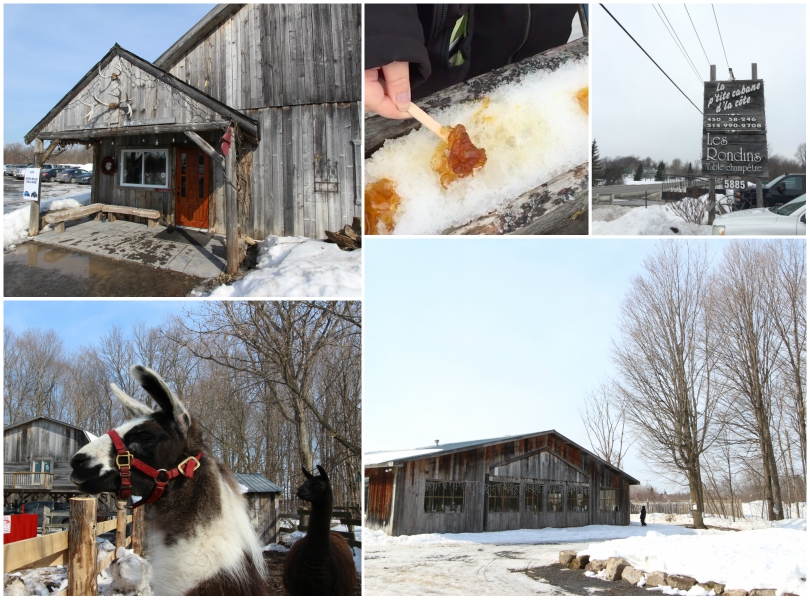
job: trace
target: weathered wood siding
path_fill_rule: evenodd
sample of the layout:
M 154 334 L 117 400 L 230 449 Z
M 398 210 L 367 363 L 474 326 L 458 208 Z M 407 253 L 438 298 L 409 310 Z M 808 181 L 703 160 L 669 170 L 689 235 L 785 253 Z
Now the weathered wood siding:
M 209 33 L 187 52 L 167 65 L 157 65 L 182 80 L 235 109 L 240 110 L 312 104 L 355 102 L 361 100 L 361 4 L 247 4 Z
M 257 533 L 263 545 L 279 542 L 279 494 L 267 492 L 252 492 L 247 494 L 248 511 L 252 526 Z
M 106 129 L 110 128 L 153 124 L 157 122 L 164 124 L 204 123 L 222 119 L 216 113 L 169 85 L 164 83 L 130 63 L 123 57 L 115 56 L 109 64 L 66 106 L 45 126 L 42 135 L 47 136 L 65 131 Z M 119 101 L 119 96 L 122 101 L 128 99 L 133 112 L 130 118 L 126 108 L 120 109 L 97 105 L 96 98 L 106 104 Z M 109 78 L 115 72 L 120 78 L 114 82 Z M 97 106 L 89 119 L 87 116 L 93 106 Z
M 386 469 L 379 468 L 366 470 L 366 475 L 369 479 L 369 488 L 365 513 L 365 519 L 364 526 L 382 530 L 391 535 L 393 496 L 395 473 L 396 469 L 392 468 Z
M 51 472 L 53 476 L 53 485 L 52 490 L 77 490 L 77 488 L 70 479 L 72 469 L 68 461 L 54 461 L 51 465 Z M 11 473 L 30 472 L 32 467 L 31 462 L 4 462 L 3 467 L 4 473 Z
M 69 461 L 76 452 L 87 443 L 86 436 L 82 430 L 46 419 L 37 419 L 9 429 L 4 429 L 4 462 L 27 462 L 29 455 L 33 459 L 41 458 L 50 459 L 54 461 Z

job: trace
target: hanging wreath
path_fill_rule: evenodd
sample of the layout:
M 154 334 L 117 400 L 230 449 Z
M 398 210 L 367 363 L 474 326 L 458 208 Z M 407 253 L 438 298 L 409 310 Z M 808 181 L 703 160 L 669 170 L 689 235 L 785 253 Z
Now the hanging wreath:
M 101 164 L 101 170 L 104 175 L 110 175 L 114 174 L 117 170 L 117 164 L 115 160 L 112 156 L 107 156 L 102 159 Z

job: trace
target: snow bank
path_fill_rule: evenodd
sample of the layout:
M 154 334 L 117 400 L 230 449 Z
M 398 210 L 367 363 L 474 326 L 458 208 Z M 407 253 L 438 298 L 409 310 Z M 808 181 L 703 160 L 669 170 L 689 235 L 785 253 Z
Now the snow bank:
M 623 557 L 634 567 L 648 572 L 659 570 L 672 574 L 688 575 L 701 582 L 714 581 L 725 584 L 728 589 L 776 588 L 778 596 L 784 593 L 804 594 L 805 589 L 807 545 L 806 523 L 804 519 L 797 519 L 772 528 L 730 532 L 711 530 L 685 530 L 681 534 L 668 535 L 666 531 L 652 529 L 644 535 L 592 544 L 579 554 L 587 554 L 593 559 L 606 559 L 612 557 Z
M 232 285 L 223 285 L 213 290 L 209 296 L 218 298 L 229 297 L 360 297 L 362 293 L 362 250 L 342 251 L 334 244 L 302 237 L 282 237 L 270 236 L 261 243 L 256 269 Z
M 667 205 L 652 205 L 647 208 L 641 207 L 633 208 L 617 217 L 611 212 L 612 221 L 601 221 L 593 220 L 591 227 L 592 234 L 597 235 L 711 235 L 711 227 L 707 225 L 697 225 L 693 223 L 688 223 L 674 213 L 671 207 Z M 673 232 L 672 228 L 678 229 L 678 233 Z M 594 212 L 594 216 L 598 216 L 599 212 Z
M 13 246 L 28 239 L 28 228 L 30 213 L 30 205 L 27 204 L 21 208 L 4 214 L 4 226 L 3 239 L 4 249 L 13 249 Z M 40 207 L 41 211 L 71 208 L 86 205 L 90 203 L 91 191 L 86 191 L 68 196 L 41 201 Z M 50 225 L 42 230 L 50 230 Z

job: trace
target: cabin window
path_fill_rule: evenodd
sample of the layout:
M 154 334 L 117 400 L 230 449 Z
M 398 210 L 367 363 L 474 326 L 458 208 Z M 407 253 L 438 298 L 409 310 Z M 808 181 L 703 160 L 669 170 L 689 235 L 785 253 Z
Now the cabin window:
M 547 508 L 548 512 L 563 512 L 563 486 L 554 484 L 548 486 Z
M 534 484 L 525 484 L 524 486 L 525 512 L 542 512 L 543 485 Z
M 492 513 L 501 512 L 519 512 L 520 484 L 506 483 L 492 483 L 487 485 L 488 505 L 488 511 Z
M 567 511 L 572 512 L 588 512 L 588 504 L 589 490 L 587 486 L 582 486 L 572 485 L 567 487 Z
M 600 489 L 600 511 L 614 511 L 618 510 L 618 489 Z
M 464 495 L 464 486 L 463 482 L 455 482 L 427 481 L 425 487 L 424 511 L 427 513 L 459 513 L 463 512 Z
M 163 188 L 168 187 L 168 149 L 134 149 L 132 150 L 123 150 L 121 160 L 121 175 L 120 182 L 121 186 L 145 187 L 156 187 Z

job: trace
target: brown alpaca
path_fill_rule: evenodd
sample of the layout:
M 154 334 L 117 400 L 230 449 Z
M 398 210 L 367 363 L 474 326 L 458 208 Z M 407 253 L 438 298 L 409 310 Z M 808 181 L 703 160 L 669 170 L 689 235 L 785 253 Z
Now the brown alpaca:
M 331 524 L 333 499 L 331 487 L 326 472 L 321 466 L 317 464 L 318 476 L 314 476 L 305 469 L 303 471 L 308 480 L 296 491 L 298 497 L 311 503 L 311 514 L 307 534 L 293 545 L 285 560 L 283 578 L 284 587 L 290 595 L 353 595 L 356 587 L 357 575 L 352 553 L 344 537 L 337 532 L 331 531 Z

